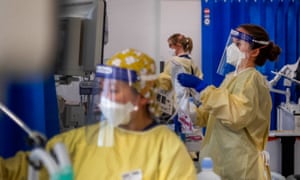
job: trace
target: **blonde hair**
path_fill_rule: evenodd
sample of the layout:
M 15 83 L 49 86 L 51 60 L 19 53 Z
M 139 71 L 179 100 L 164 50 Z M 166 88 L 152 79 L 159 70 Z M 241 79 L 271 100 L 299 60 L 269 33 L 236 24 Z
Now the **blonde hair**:
M 176 44 L 180 44 L 183 48 L 184 52 L 186 52 L 191 53 L 193 48 L 193 42 L 191 38 L 189 37 L 183 36 L 185 35 L 178 33 L 176 33 L 172 35 L 167 39 L 173 44 L 176 45 Z

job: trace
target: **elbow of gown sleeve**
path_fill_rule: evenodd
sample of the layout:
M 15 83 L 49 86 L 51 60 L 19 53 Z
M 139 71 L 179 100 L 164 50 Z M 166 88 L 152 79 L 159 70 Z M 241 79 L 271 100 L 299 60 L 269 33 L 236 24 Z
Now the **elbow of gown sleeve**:
M 208 86 L 203 90 L 200 92 L 200 100 L 203 105 L 205 105 L 209 98 L 212 91 L 213 91 L 217 88 L 215 86 L 211 85 Z
M 238 130 L 244 128 L 247 124 L 247 120 L 249 120 L 249 115 L 253 114 L 254 109 L 251 102 L 250 102 L 245 98 L 241 96 L 232 95 L 225 89 L 217 88 L 210 86 L 201 92 L 200 99 L 204 108 L 212 115 L 217 119 L 221 121 L 224 125 L 233 130 Z

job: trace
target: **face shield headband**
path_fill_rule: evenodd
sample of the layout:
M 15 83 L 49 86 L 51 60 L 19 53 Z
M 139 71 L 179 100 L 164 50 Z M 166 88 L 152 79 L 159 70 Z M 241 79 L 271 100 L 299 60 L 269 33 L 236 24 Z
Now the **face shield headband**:
M 127 69 L 125 69 L 117 67 L 102 65 L 98 65 L 96 69 L 96 77 L 111 79 L 114 79 L 124 81 L 129 83 L 130 86 L 138 80 L 138 76 L 136 72 L 136 71 L 131 70 Z
M 157 79 L 157 75 L 153 74 L 154 75 L 138 75 L 136 71 L 122 68 L 117 67 L 113 66 L 102 65 L 98 65 L 96 69 L 96 77 L 111 79 L 122 80 L 120 81 L 128 82 L 130 86 L 134 83 L 138 81 L 152 81 L 156 79 Z
M 243 40 L 249 43 L 250 44 L 256 43 L 259 44 L 264 45 L 268 45 L 269 43 L 269 41 L 267 41 L 255 40 L 252 36 L 232 29 L 230 33 L 230 34 L 232 38 L 236 38 L 240 40 Z

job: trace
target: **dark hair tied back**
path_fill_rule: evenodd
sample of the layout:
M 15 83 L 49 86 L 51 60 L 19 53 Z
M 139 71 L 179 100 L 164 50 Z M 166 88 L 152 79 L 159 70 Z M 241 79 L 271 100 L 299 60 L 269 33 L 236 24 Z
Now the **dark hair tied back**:
M 273 42 L 271 41 L 268 46 L 269 48 L 269 52 L 267 57 L 270 61 L 274 61 L 277 60 L 277 59 L 281 52 L 281 48 Z
M 255 62 L 256 65 L 261 66 L 265 64 L 266 60 L 274 61 L 277 60 L 278 57 L 281 52 L 281 50 L 279 46 L 274 43 L 275 42 L 270 41 L 269 36 L 265 29 L 263 27 L 253 24 L 243 24 L 238 27 L 243 29 L 256 40 L 259 41 L 265 41 L 270 43 L 268 45 L 264 45 L 259 43 L 253 43 L 251 48 L 254 49 L 260 48 L 259 49 L 259 54 L 256 59 Z

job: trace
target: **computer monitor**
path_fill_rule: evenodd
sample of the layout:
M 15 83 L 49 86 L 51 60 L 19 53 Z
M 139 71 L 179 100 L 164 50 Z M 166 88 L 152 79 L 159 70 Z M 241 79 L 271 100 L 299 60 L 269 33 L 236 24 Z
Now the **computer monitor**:
M 59 20 L 60 24 L 59 26 L 58 53 L 55 68 L 55 75 L 72 76 L 85 76 L 90 74 L 95 71 L 96 64 L 102 63 L 104 45 L 107 41 L 107 28 L 105 27 L 106 23 L 106 4 L 105 0 L 59 0 Z

